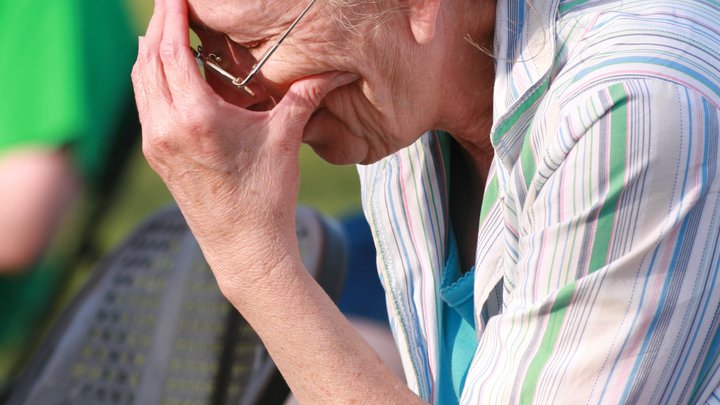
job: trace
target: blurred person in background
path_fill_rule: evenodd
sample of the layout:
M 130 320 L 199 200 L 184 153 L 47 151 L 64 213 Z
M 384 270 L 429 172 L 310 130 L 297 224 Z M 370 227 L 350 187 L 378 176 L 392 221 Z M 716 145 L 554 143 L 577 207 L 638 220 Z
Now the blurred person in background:
M 136 120 L 129 74 L 137 47 L 126 14 L 125 5 L 119 0 L 7 0 L 0 2 L 0 47 L 4 54 L 0 67 L 0 205 L 0 349 L 6 349 L 0 363 L 15 355 L 8 347 L 22 346 L 46 306 L 58 279 L 62 263 L 43 259 L 63 220 L 82 195 L 93 198 L 107 190 L 117 170 L 113 165 L 127 152 L 116 150 L 116 145 L 129 144 L 121 137 L 136 138 Z

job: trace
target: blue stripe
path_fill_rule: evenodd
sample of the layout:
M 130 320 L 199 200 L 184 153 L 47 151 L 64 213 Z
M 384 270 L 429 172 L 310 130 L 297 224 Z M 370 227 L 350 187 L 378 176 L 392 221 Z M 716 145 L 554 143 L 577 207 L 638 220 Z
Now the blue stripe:
M 657 57 L 635 56 L 622 57 L 611 58 L 603 62 L 597 63 L 588 68 L 581 70 L 576 78 L 577 79 L 583 78 L 589 74 L 593 73 L 597 74 L 598 71 L 604 67 L 625 63 L 645 63 L 651 65 L 657 65 L 669 67 L 685 74 L 700 82 L 704 85 L 712 90 L 716 95 L 720 95 L 720 86 L 717 85 L 718 78 L 714 77 L 712 80 L 696 71 L 691 69 L 686 66 L 674 61 Z
M 706 116 L 705 125 L 705 135 L 706 141 L 704 147 L 702 170 L 703 185 L 708 185 L 708 173 L 711 164 L 716 171 L 717 161 L 711 154 L 710 149 L 710 145 L 716 145 L 717 137 L 712 137 L 718 133 L 712 133 L 710 127 L 710 109 L 707 100 L 703 99 L 703 110 Z M 698 374 L 698 383 L 702 382 L 702 378 L 706 375 L 711 366 L 716 362 L 720 345 L 720 331 L 716 331 L 710 346 L 710 347 Z M 717 278 L 720 269 L 720 260 L 717 259 L 713 276 L 713 282 L 709 285 L 716 286 Z M 717 257 L 718 240 L 717 236 L 712 257 Z M 708 301 L 706 300 L 702 310 L 703 316 L 707 310 Z M 695 399 L 697 392 L 693 392 L 692 398 Z M 716 153 L 718 148 L 713 148 Z M 720 229 L 717 234 L 720 235 Z M 698 384 L 695 388 L 697 391 Z
M 703 98 L 704 126 L 704 133 L 706 140 L 704 148 L 702 171 L 703 185 L 707 183 L 709 157 L 710 127 L 710 113 L 707 101 Z M 699 316 L 693 316 L 692 325 L 698 325 L 702 324 L 707 312 L 710 300 L 708 299 L 702 299 L 703 304 Z M 680 367 L 675 374 L 681 375 L 688 362 L 691 350 L 685 350 L 685 355 L 679 363 Z M 700 331 L 700 327 L 696 327 L 691 338 L 683 343 L 683 348 L 688 346 L 692 347 L 697 340 L 698 334 Z M 703 289 L 701 297 L 705 298 L 708 292 L 707 287 L 716 285 L 717 277 L 717 265 L 716 271 L 712 276 L 712 283 L 703 283 Z M 674 392 L 679 382 L 679 378 L 675 378 L 668 392 L 667 386 L 664 393 L 670 393 Z M 717 239 L 711 257 L 717 257 Z
M 415 369 L 417 379 L 421 389 L 428 393 L 428 387 L 425 383 L 431 381 L 429 369 L 426 365 L 428 364 L 428 360 L 425 354 L 427 350 L 423 340 L 417 333 L 410 337 L 406 326 L 405 331 L 408 339 L 412 339 L 412 342 L 408 342 L 409 347 L 416 347 L 415 355 L 419 356 L 423 364 L 415 364 Z M 398 220 L 398 216 L 395 208 L 395 204 L 390 203 L 391 217 L 394 222 L 394 228 L 391 230 L 395 236 L 396 244 L 401 250 L 405 263 L 409 263 L 409 256 L 405 244 L 401 242 L 395 234 L 394 229 L 402 229 Z M 414 296 L 414 284 L 407 279 L 408 274 L 404 273 L 406 279 L 405 283 L 409 288 L 408 294 L 412 297 Z M 394 165 L 389 163 L 389 169 L 388 178 L 392 179 L 396 177 L 393 174 Z M 408 310 L 413 319 L 418 320 L 417 315 L 413 307 L 409 306 Z M 387 186 L 388 195 L 392 196 L 393 189 L 390 182 L 386 182 Z M 403 324 L 408 325 L 410 322 L 406 319 L 402 319 Z M 413 330 L 417 331 L 417 322 L 412 322 L 414 325 Z M 415 362 L 415 356 L 411 353 L 410 358 Z M 424 372 L 424 379 L 417 373 Z M 396 316 L 403 316 L 399 312 Z
M 711 366 L 715 363 L 720 352 L 720 330 L 716 330 L 716 332 L 712 339 L 711 343 L 702 365 L 697 376 L 701 378 L 707 374 Z M 716 263 L 713 275 L 711 286 L 717 286 L 718 274 L 720 271 L 720 260 L 716 260 Z M 712 257 L 718 257 L 718 241 L 720 238 L 716 238 L 716 241 Z M 707 311 L 709 300 L 705 300 L 705 304 L 703 307 L 701 319 L 702 319 Z M 692 397 L 694 398 L 698 393 L 693 393 Z M 693 338 L 693 343 L 695 340 L 695 335 Z M 703 381 L 698 378 L 698 382 Z M 697 328 L 695 334 L 697 336 Z
M 663 288 L 657 309 L 648 329 L 647 335 L 639 351 L 644 354 L 650 341 L 654 336 L 654 332 L 662 312 L 665 307 L 665 302 L 667 298 L 669 288 L 672 284 L 674 274 L 676 270 L 677 264 L 684 247 L 683 241 L 692 216 L 688 215 L 682 222 L 681 228 L 677 238 L 678 243 L 676 244 L 672 259 L 667 271 Z M 688 152 L 681 190 L 681 198 L 685 195 L 690 171 L 690 163 L 692 159 L 693 136 L 688 136 Z M 645 358 L 644 356 L 639 356 L 634 365 L 628 381 L 635 381 L 640 366 Z M 621 402 L 625 402 L 634 384 L 627 384 L 622 396 Z M 689 125 L 688 134 L 694 134 L 692 125 L 693 123 L 692 110 L 688 110 L 690 115 L 688 118 Z M 686 89 L 686 97 L 690 97 Z M 660 244 L 654 250 L 658 251 Z M 678 211 L 678 217 L 681 212 Z
M 431 167 L 435 167 L 437 172 L 437 165 L 433 160 L 430 164 L 425 164 L 424 176 L 424 180 L 423 184 L 427 185 L 427 187 L 422 187 L 423 196 L 426 207 L 428 213 L 431 230 L 432 241 L 435 246 L 435 251 L 443 251 L 441 243 L 438 239 L 440 226 L 437 213 L 439 212 L 435 203 L 436 199 L 427 193 L 430 187 L 433 195 L 439 195 L 438 191 L 432 189 L 433 183 L 431 180 Z M 416 152 L 417 160 L 421 161 L 418 150 L 416 147 Z M 425 162 L 429 158 L 433 157 L 432 153 L 430 156 L 425 156 Z M 442 177 L 439 174 L 438 179 Z M 432 207 L 430 204 L 432 201 Z

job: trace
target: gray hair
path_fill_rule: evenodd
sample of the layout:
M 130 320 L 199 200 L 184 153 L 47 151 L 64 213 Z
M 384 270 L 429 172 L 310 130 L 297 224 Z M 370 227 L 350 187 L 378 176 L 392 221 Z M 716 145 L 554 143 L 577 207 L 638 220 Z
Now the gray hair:
M 367 24 L 372 24 L 374 29 L 386 22 L 392 15 L 404 9 L 395 1 L 383 0 L 326 0 L 329 5 L 334 17 L 338 23 L 350 33 L 358 33 L 358 27 Z

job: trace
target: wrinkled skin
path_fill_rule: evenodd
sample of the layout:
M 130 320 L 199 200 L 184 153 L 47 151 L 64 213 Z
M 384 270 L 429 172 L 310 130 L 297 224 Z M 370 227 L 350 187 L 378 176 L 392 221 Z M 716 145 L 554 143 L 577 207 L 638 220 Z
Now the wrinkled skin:
M 330 91 L 308 121 L 303 134 L 303 141 L 309 144 L 325 159 L 334 163 L 371 163 L 409 144 L 434 123 L 438 115 L 435 103 L 417 103 L 418 99 L 432 100 L 431 86 L 424 85 L 434 72 L 424 64 L 420 67 L 416 60 L 391 37 L 390 30 L 401 24 L 396 17 L 376 27 L 373 23 L 358 24 L 353 32 L 341 27 L 326 2 L 319 0 L 263 68 L 253 87 L 259 96 L 254 100 L 218 80 L 214 75 L 208 75 L 208 83 L 226 100 L 239 106 L 252 108 L 266 108 L 273 104 L 268 99 L 279 100 L 292 83 L 300 79 L 328 72 L 353 72 L 359 78 L 352 85 Z M 221 54 L 238 75 L 243 75 L 255 59 L 260 57 L 289 25 L 305 6 L 305 2 L 289 2 L 280 0 L 239 2 L 223 0 L 190 0 L 192 25 L 206 50 Z M 373 13 L 371 9 L 352 9 L 357 14 Z M 418 93 L 418 88 L 427 90 L 426 94 Z
M 377 19 L 364 17 L 378 12 L 370 2 L 350 7 L 343 14 L 353 25 L 352 31 L 340 24 L 336 13 L 326 1 L 318 0 L 263 68 L 250 87 L 258 94 L 254 99 L 210 74 L 204 82 L 189 51 L 188 27 L 190 23 L 206 51 L 222 55 L 226 69 L 240 76 L 274 43 L 307 4 L 282 0 L 189 0 L 189 6 L 180 0 L 158 0 L 133 74 L 144 133 L 144 150 L 150 164 L 163 177 L 197 234 L 226 241 L 216 249 L 231 247 L 237 241 L 252 242 L 266 227 L 289 232 L 299 181 L 297 153 L 301 140 L 314 148 L 324 159 L 334 163 L 372 163 L 414 142 L 425 131 L 435 128 L 451 131 L 476 160 L 473 164 L 480 180 L 488 169 L 492 154 L 486 134 L 490 127 L 492 75 L 476 66 L 492 67 L 488 59 L 462 39 L 468 34 L 491 41 L 494 22 L 483 1 L 456 5 L 438 13 L 439 1 L 413 1 L 408 12 L 392 11 Z M 256 228 L 255 235 L 244 235 L 244 230 Z
M 267 111 L 251 111 L 222 99 L 201 76 L 189 48 L 186 4 L 181 0 L 156 0 L 155 10 L 146 35 L 140 42 L 138 59 L 132 75 L 143 132 L 143 150 L 149 163 L 165 182 L 198 240 L 223 293 L 242 314 L 262 339 L 300 403 L 359 403 L 364 400 L 376 403 L 387 400 L 406 403 L 421 402 L 387 367 L 303 268 L 294 229 L 294 215 L 299 179 L 298 154 L 305 125 L 328 93 L 357 79 L 356 75 L 331 72 L 305 77 L 293 82 L 276 107 Z
M 192 0 L 190 11 L 184 0 L 156 0 L 154 13 L 145 36 L 140 40 L 139 53 L 132 75 L 143 132 L 143 151 L 149 163 L 168 186 L 198 241 L 223 293 L 258 333 L 299 400 L 308 403 L 414 403 L 421 402 L 385 366 L 302 267 L 293 223 L 299 182 L 298 154 L 302 141 L 309 143 L 324 159 L 337 163 L 371 163 L 413 142 L 425 129 L 438 128 L 485 142 L 483 125 L 477 125 L 477 111 L 491 112 L 487 98 L 467 98 L 463 92 L 478 93 L 465 82 L 479 82 L 474 62 L 463 55 L 444 55 L 449 51 L 476 55 L 461 38 L 480 20 L 467 11 L 481 3 L 453 4 L 445 30 L 454 32 L 452 36 L 434 35 L 440 0 L 414 1 L 411 13 L 394 15 L 382 26 L 360 24 L 360 32 L 349 34 L 331 17 L 326 2 L 320 0 L 265 66 L 252 86 L 258 97 L 252 99 L 210 75 L 204 80 L 189 48 L 189 19 L 207 51 L 221 54 L 231 72 L 240 75 L 278 37 L 301 10 L 304 4 L 283 0 L 254 1 L 214 0 Z M 482 29 L 490 33 L 494 22 L 489 19 Z M 464 80 L 444 80 L 455 76 Z M 479 101 L 482 109 L 469 100 Z
M 240 245 L 247 248 L 235 257 L 243 257 L 241 265 L 249 269 L 254 267 L 254 262 L 281 261 L 294 241 L 294 209 L 299 180 L 298 153 L 305 124 L 328 92 L 357 78 L 335 72 L 307 78 L 294 83 L 280 103 L 272 110 L 258 112 L 246 110 L 223 100 L 203 79 L 189 50 L 186 9 L 183 2 L 173 0 L 163 13 L 164 3 L 159 1 L 145 37 L 141 39 L 139 56 L 133 74 L 138 106 L 143 126 L 143 150 L 151 166 L 165 181 L 204 248 L 237 250 Z M 270 250 L 278 244 L 283 246 L 269 254 Z M 220 282 L 231 281 L 219 276 Z M 277 238 L 287 234 L 287 240 Z M 208 253 L 209 258 L 220 257 Z

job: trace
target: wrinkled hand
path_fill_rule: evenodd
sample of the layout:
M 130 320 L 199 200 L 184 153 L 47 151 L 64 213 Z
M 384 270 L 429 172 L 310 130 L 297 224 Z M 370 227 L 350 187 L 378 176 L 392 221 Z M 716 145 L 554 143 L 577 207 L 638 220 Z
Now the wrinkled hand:
M 280 265 L 285 260 L 299 260 L 294 229 L 294 215 L 299 182 L 298 155 L 304 127 L 324 96 L 333 89 L 349 82 L 351 78 L 339 72 L 328 73 L 296 81 L 275 109 L 265 112 L 249 111 L 228 103 L 215 93 L 202 77 L 189 47 L 188 17 L 186 0 L 156 0 L 154 12 L 145 37 L 140 39 L 138 58 L 133 70 L 132 76 L 143 133 L 143 151 L 150 165 L 163 179 L 188 221 L 221 285 L 237 282 L 239 272 L 260 267 L 259 273 Z

